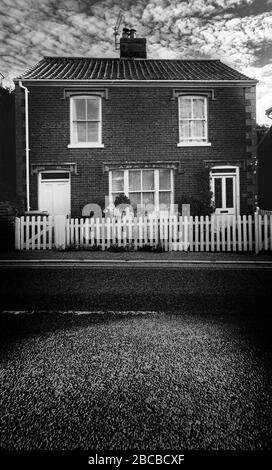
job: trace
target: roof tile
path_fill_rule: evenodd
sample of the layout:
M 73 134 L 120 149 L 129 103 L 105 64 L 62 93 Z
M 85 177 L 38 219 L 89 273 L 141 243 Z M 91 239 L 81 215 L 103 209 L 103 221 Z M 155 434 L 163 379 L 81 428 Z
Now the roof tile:
M 168 80 L 186 80 L 190 81 L 199 80 L 221 80 L 225 81 L 232 80 L 253 80 L 239 72 L 226 65 L 219 60 L 173 60 L 151 59 L 86 58 L 79 57 L 45 57 L 37 64 L 27 70 L 20 78 L 24 79 L 39 80 L 78 80 L 82 79 L 87 80 L 159 80 L 163 81 Z

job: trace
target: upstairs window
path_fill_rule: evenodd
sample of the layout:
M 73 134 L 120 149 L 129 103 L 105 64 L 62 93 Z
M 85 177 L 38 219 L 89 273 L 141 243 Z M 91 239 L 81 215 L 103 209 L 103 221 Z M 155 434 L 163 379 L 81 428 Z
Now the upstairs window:
M 202 96 L 179 96 L 179 145 L 209 145 L 207 139 L 207 98 Z
M 97 147 L 102 146 L 102 134 L 101 111 L 101 97 L 97 96 L 93 96 L 79 96 L 71 97 L 70 106 L 70 124 L 71 142 L 70 147 Z

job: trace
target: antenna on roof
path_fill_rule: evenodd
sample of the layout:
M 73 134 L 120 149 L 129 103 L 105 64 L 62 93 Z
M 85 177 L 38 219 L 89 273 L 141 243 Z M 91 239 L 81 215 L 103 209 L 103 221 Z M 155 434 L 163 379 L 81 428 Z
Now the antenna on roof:
M 114 28 L 115 44 L 115 50 L 119 49 L 118 48 L 118 45 L 117 38 L 119 35 L 119 30 L 121 23 L 121 22 L 123 18 L 122 10 L 120 10 L 117 19 L 116 24 Z

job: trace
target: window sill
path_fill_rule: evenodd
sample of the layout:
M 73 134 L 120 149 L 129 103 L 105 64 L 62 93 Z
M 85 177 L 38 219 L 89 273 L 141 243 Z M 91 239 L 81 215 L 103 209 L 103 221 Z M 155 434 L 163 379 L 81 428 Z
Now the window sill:
M 177 147 L 204 147 L 211 146 L 211 142 L 179 142 L 177 145 Z
M 77 148 L 81 149 L 88 148 L 104 148 L 104 144 L 95 143 L 93 144 L 89 144 L 85 143 L 87 144 L 68 144 L 67 147 L 70 148 Z

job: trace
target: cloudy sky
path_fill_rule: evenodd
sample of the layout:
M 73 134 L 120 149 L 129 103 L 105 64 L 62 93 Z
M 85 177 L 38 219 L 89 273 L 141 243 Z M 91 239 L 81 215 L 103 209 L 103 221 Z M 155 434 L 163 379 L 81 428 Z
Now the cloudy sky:
M 6 76 L 20 73 L 40 60 L 44 55 L 110 57 L 118 57 L 118 52 L 114 48 L 113 29 L 120 11 L 124 14 L 121 26 L 135 27 L 138 36 L 148 38 L 148 58 L 174 58 L 183 59 L 214 58 L 222 61 L 251 77 L 260 80 L 257 89 L 257 122 L 271 124 L 271 120 L 265 118 L 264 110 L 272 106 L 272 0 L 0 0 L 0 71 Z

